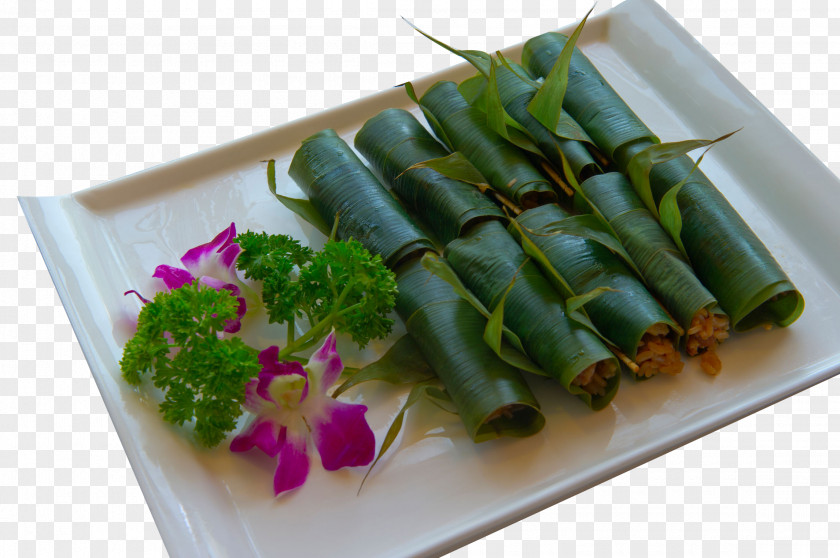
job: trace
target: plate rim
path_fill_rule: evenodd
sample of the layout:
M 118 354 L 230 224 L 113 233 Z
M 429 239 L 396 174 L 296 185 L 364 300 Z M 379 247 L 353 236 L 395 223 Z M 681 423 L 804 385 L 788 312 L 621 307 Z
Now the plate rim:
M 437 554 L 448 552 L 618 475 L 828 379 L 840 373 L 840 354 L 833 359 L 812 364 L 812 372 L 805 373 L 788 383 L 785 389 L 756 398 L 734 412 L 719 412 L 674 442 L 662 444 L 627 459 L 616 458 L 598 468 L 597 474 L 587 476 L 586 482 L 572 482 L 569 487 L 549 486 L 526 500 L 521 500 L 507 506 L 490 521 L 476 521 L 456 532 L 415 547 L 415 555 Z M 129 180 L 145 179 L 167 170 L 237 151 L 276 135 L 319 125 L 315 123 L 380 102 L 386 90 L 237 139 L 94 186 L 79 192 L 47 198 L 59 200 L 95 191 L 99 193 L 120 188 Z M 80 314 L 58 269 L 41 229 L 36 226 L 32 212 L 45 196 L 18 196 L 19 202 L 73 328 L 100 394 L 104 393 L 101 376 L 108 373 L 92 344 L 89 334 L 82 326 Z M 179 556 L 186 547 L 180 540 L 178 522 L 166 521 L 170 510 L 147 485 L 151 480 L 139 457 L 139 450 L 126 435 L 125 417 L 112 409 L 118 402 L 104 396 L 103 400 L 167 549 Z M 788 137 L 792 137 L 822 168 L 824 164 L 727 70 L 658 4 L 652 0 L 629 0 L 599 14 L 596 19 L 613 17 L 618 9 L 646 9 L 659 18 L 677 35 L 694 43 L 686 45 L 707 59 L 707 64 L 725 77 L 727 87 L 747 94 L 754 103 L 773 118 Z M 442 75 L 469 68 L 468 64 L 460 64 L 425 76 L 415 81 L 420 89 L 435 81 Z M 515 51 L 523 45 L 517 44 L 503 51 Z M 205 551 L 212 552 L 212 548 L 204 547 Z

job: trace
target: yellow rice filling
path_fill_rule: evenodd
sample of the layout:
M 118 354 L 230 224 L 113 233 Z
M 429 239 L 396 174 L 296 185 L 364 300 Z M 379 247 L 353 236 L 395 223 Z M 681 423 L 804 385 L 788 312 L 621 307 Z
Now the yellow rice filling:
M 673 341 L 669 336 L 670 330 L 666 324 L 659 323 L 654 325 L 646 331 L 640 342 L 635 361 L 639 368 L 635 375 L 646 377 L 651 377 L 659 373 L 675 375 L 682 371 L 684 364 L 678 351 L 674 346 Z
M 606 393 L 607 381 L 616 374 L 616 367 L 613 361 L 607 360 L 602 360 L 588 367 L 574 378 L 572 385 L 578 386 L 588 393 L 595 396 L 601 396 Z
M 722 370 L 722 364 L 715 352 L 715 347 L 729 337 L 729 329 L 730 325 L 728 316 L 719 314 L 712 314 L 707 309 L 703 309 L 695 315 L 687 332 L 686 351 L 689 356 L 701 355 L 701 369 L 709 375 L 716 375 Z

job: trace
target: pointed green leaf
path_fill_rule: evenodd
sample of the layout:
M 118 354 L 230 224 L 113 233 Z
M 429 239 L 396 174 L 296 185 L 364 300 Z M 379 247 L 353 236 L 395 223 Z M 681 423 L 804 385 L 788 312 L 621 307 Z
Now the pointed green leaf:
M 418 382 L 433 379 L 435 375 L 419 348 L 409 335 L 402 335 L 380 359 L 364 367 L 350 377 L 334 391 L 333 397 L 337 397 L 352 387 L 365 382 L 378 380 L 393 384 L 401 384 Z
M 591 321 L 585 311 L 576 301 L 579 298 L 567 281 L 557 270 L 546 255 L 524 231 L 522 225 L 513 218 L 509 221 L 517 233 L 513 236 L 519 241 L 524 253 L 535 260 L 542 271 L 547 274 L 547 278 L 552 285 L 560 294 L 564 300 L 566 313 L 568 317 L 591 331 L 610 346 L 612 342 L 605 338 Z M 570 299 L 576 305 L 572 308 L 568 308 Z M 534 234 L 531 230 L 528 234 Z
M 562 110 L 560 116 L 553 133 L 560 138 L 584 142 L 594 147 L 596 147 L 592 139 L 570 115 Z
M 484 96 L 484 110 L 487 116 L 488 127 L 521 149 L 525 150 L 541 158 L 546 157 L 530 137 L 525 129 L 506 112 L 498 88 L 496 68 L 496 64 L 492 64 Z
M 424 105 L 420 103 L 413 86 L 412 82 L 406 82 L 403 85 L 408 96 L 415 104 L 417 104 L 432 127 L 435 134 L 445 145 L 450 151 L 454 151 L 453 146 L 437 119 L 432 112 L 427 109 Z
M 634 271 L 640 279 L 644 281 L 642 274 L 615 234 L 612 228 L 604 226 L 604 220 L 598 218 L 594 215 L 583 214 L 570 217 L 562 221 L 543 228 L 539 233 L 533 231 L 532 234 L 566 234 L 581 237 L 599 243 L 620 257 L 628 267 Z
M 275 163 L 274 159 L 268 160 L 267 177 L 269 189 L 274 196 L 288 209 L 302 218 L 326 236 L 330 236 L 331 228 L 321 216 L 309 200 L 288 197 L 277 193 Z
M 567 42 L 552 69 L 546 77 L 543 84 L 528 106 L 528 111 L 546 127 L 550 130 L 556 130 L 561 119 L 563 102 L 568 82 L 569 67 L 575 45 L 589 16 L 594 8 L 594 5 L 579 24 Z
M 447 262 L 438 255 L 430 252 L 423 255 L 421 262 L 424 268 L 445 281 L 450 284 L 458 295 L 469 303 L 486 318 L 490 319 L 490 313 L 486 307 L 465 287 L 455 272 Z
M 667 231 L 680 251 L 690 263 L 690 259 L 683 244 L 681 237 L 682 221 L 681 215 L 677 199 L 677 195 L 693 173 L 698 167 L 705 155 L 712 146 L 709 146 L 697 160 L 689 173 L 678 183 L 669 189 L 660 201 L 659 211 L 660 217 L 660 222 L 665 230 Z
M 435 38 L 421 30 L 406 18 L 402 18 L 406 23 L 418 32 L 433 42 L 452 53 L 466 60 L 471 64 L 486 77 L 489 76 L 490 68 L 492 64 L 490 55 L 485 52 L 472 50 L 460 50 L 450 46 Z
M 425 398 L 442 410 L 448 413 L 456 415 L 459 414 L 450 395 L 443 389 L 437 388 L 433 386 L 429 386 L 423 393 Z
M 568 282 L 558 273 L 546 256 L 528 236 L 523 230 L 521 225 L 514 218 L 509 221 L 517 232 L 514 236 L 519 240 L 525 254 L 535 260 L 543 270 L 547 271 L 550 275 L 549 279 L 561 292 L 562 298 L 566 299 L 576 296 Z
M 520 65 L 511 63 L 504 55 L 501 51 L 496 51 L 497 57 L 501 64 L 524 82 L 537 90 L 541 87 L 541 83 L 534 80 L 528 75 Z
M 521 149 L 525 150 L 541 158 L 545 158 L 543 153 L 530 137 L 525 129 L 505 111 L 498 89 L 495 69 L 497 64 L 491 64 L 490 69 L 490 75 L 487 79 L 479 74 L 459 84 L 458 90 L 467 101 L 475 108 L 485 113 L 488 127 L 501 136 Z
M 581 308 L 575 311 L 566 312 L 569 318 L 588 329 L 604 342 L 609 347 L 614 347 L 613 342 L 606 338 L 598 329 L 594 324 L 586 313 L 584 309 Z
M 418 383 L 411 390 L 405 402 L 393 420 L 387 432 L 376 458 L 372 462 L 359 487 L 360 492 L 366 480 L 378 462 L 388 450 L 396 439 L 402 428 L 407 410 L 421 399 L 426 391 L 432 387 L 429 383 Z
M 563 174 L 567 182 L 572 188 L 579 199 L 583 200 L 584 204 L 601 223 L 604 227 L 612 232 L 613 236 L 616 236 L 609 222 L 601 212 L 597 205 L 591 202 L 581 187 L 570 165 L 568 160 L 562 151 L 558 151 L 561 157 Z
M 659 213 L 654 200 L 650 180 L 650 174 L 654 165 L 670 161 L 699 148 L 709 146 L 724 140 L 736 133 L 739 129 L 712 140 L 697 139 L 655 144 L 637 153 L 628 164 L 627 172 L 636 191 L 651 213 L 659 219 Z
M 505 116 L 506 114 L 500 97 L 496 79 L 495 64 L 491 64 L 487 84 L 485 103 L 485 110 L 487 117 L 488 126 L 506 139 L 510 140 Z
M 491 188 L 484 177 L 461 153 L 456 151 L 448 156 L 421 162 L 413 165 L 398 175 L 397 179 L 407 172 L 414 169 L 429 168 L 449 178 L 473 185 L 483 192 Z
M 566 300 L 567 310 L 570 313 L 575 312 L 581 308 L 587 303 L 597 298 L 607 292 L 619 292 L 618 290 L 607 287 L 598 287 L 584 294 L 573 297 Z
M 549 376 L 546 372 L 535 363 L 524 353 L 524 349 L 515 349 L 510 341 L 511 336 L 521 345 L 519 338 L 508 329 L 504 327 L 503 332 L 506 341 L 501 344 L 499 352 L 496 354 L 505 362 L 521 370 L 542 376 Z
M 507 295 L 513 287 L 516 277 L 514 277 L 491 314 L 484 331 L 484 340 L 499 357 L 506 362 L 520 369 L 539 375 L 547 376 L 547 374 L 527 356 L 519 338 L 504 325 L 504 305 Z M 503 341 L 503 335 L 507 343 Z M 513 345 L 512 347 L 506 343 Z
M 468 302 L 480 313 L 489 320 L 492 315 L 489 311 L 470 290 L 465 287 L 455 272 L 447 262 L 436 254 L 428 252 L 420 259 L 423 267 L 451 285 L 456 294 Z M 503 344 L 497 354 L 507 362 L 521 369 L 537 373 L 534 369 L 539 370 L 532 362 L 529 367 L 527 356 L 523 359 L 507 354 Z M 518 337 L 507 328 L 503 326 L 502 331 L 507 341 L 513 346 L 514 352 L 519 352 L 524 357 L 524 349 Z
M 504 317 L 504 307 L 505 299 L 515 283 L 516 275 L 510 283 L 491 314 L 485 329 L 484 336 L 485 342 L 499 355 L 502 341 L 502 336 Z
M 458 86 L 458 90 L 461 94 L 471 105 L 475 106 L 481 110 L 485 111 L 484 105 L 485 101 L 483 100 L 487 85 L 487 79 L 479 73 L 474 76 L 463 81 Z

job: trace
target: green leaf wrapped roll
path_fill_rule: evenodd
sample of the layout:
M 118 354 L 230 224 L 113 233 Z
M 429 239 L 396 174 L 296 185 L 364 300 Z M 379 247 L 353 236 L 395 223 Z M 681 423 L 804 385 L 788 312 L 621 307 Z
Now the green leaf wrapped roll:
M 636 142 L 644 141 L 658 143 L 659 139 L 635 114 L 582 52 L 576 47 L 571 57 L 567 87 L 562 106 L 589 135 L 600 149 L 612 160 L 620 159 L 624 149 Z M 534 76 L 547 77 L 569 39 L 565 36 L 552 31 L 533 38 L 525 43 L 522 54 L 522 65 Z
M 525 211 L 516 219 L 524 232 L 545 256 L 552 268 L 562 276 L 576 294 L 586 293 L 599 288 L 611 289 L 583 305 L 597 329 L 639 366 L 638 377 L 649 377 L 660 372 L 675 374 L 681 371 L 683 365 L 674 344 L 682 330 L 620 258 L 599 243 L 580 237 L 550 231 L 571 215 L 556 205 L 551 204 Z M 512 226 L 511 234 L 517 235 Z
M 721 306 L 729 315 L 735 330 L 745 330 L 770 323 L 784 327 L 794 322 L 804 310 L 804 299 L 765 246 L 715 186 L 701 170 L 695 169 L 678 192 L 676 198 L 682 223 L 680 237 L 697 275 L 717 298 Z M 654 200 L 658 205 L 671 187 L 686 178 L 694 167 L 694 161 L 687 155 L 670 161 L 654 165 L 650 173 L 650 184 Z M 650 145 L 640 144 L 629 149 L 629 156 Z
M 593 409 L 601 409 L 608 405 L 617 391 L 620 377 L 616 358 L 594 333 L 567 316 L 563 300 L 533 262 L 526 257 L 519 245 L 507 231 L 504 225 L 496 221 L 488 221 L 477 225 L 461 238 L 447 245 L 445 256 L 464 282 L 488 308 L 494 308 L 501 300 L 504 305 L 504 324 L 520 338 L 527 353 L 548 375 L 556 379 L 571 393 L 576 395 Z
M 587 148 L 587 144 L 594 145 L 589 137 L 571 117 L 564 110 L 561 122 L 554 132 L 548 129 L 528 111 L 528 106 L 533 99 L 537 90 L 524 81 L 515 73 L 504 66 L 498 66 L 495 72 L 498 90 L 505 110 L 514 120 L 522 126 L 548 160 L 561 174 L 563 169 L 561 152 L 565 156 L 577 179 L 582 180 L 600 171 L 600 167 Z
M 670 237 L 644 205 L 625 176 L 615 172 L 592 177 L 581 184 L 581 188 L 590 202 L 594 204 L 607 220 L 644 277 L 650 290 L 683 328 L 686 334 L 685 345 L 687 353 L 692 356 L 712 350 L 703 364 L 704 371 L 716 374 L 720 369 L 720 364 L 713 353 L 714 346 L 728 337 L 729 319 L 719 308 L 716 298 L 699 280 Z
M 289 174 L 308 197 L 325 220 L 330 224 L 339 213 L 338 234 L 340 238 L 356 238 L 372 253 L 381 255 L 386 266 L 392 267 L 412 256 L 434 248 L 433 244 L 419 228 L 411 222 L 404 210 L 385 189 L 345 142 L 331 129 L 326 129 L 304 140 L 291 162 Z
M 337 233 L 341 239 L 356 238 L 373 254 L 391 254 L 390 261 L 397 274 L 398 292 L 396 308 L 411 335 L 452 398 L 471 437 L 477 442 L 499 436 L 526 436 L 541 430 L 545 420 L 534 397 L 518 370 L 501 360 L 482 339 L 487 319 L 458 295 L 449 284 L 429 274 L 420 264 L 419 255 L 432 249 L 431 242 L 422 235 L 401 207 L 342 140 L 331 130 L 325 130 L 305 140 L 293 159 L 289 173 L 301 187 L 325 222 L 334 222 L 337 213 L 342 212 Z
M 432 86 L 420 99 L 420 104 L 434 116 L 454 149 L 462 153 L 487 179 L 494 189 L 523 207 L 532 207 L 556 200 L 556 195 L 551 184 L 533 165 L 526 154 L 487 126 L 485 114 L 469 104 L 459 92 L 455 83 L 447 81 L 441 81 Z
M 560 149 L 564 153 L 577 179 L 582 180 L 601 169 L 588 150 L 586 144 L 594 146 L 591 140 L 581 128 L 562 108 L 558 111 L 549 105 L 549 110 L 545 111 L 530 106 L 541 86 L 529 78 L 525 70 L 499 53 L 499 59 L 495 61 L 489 53 L 471 50 L 460 50 L 448 45 L 424 32 L 409 22 L 414 29 L 443 48 L 465 59 L 478 70 L 479 75 L 462 83 L 458 88 L 469 103 L 486 113 L 487 124 L 490 128 L 520 147 L 544 156 L 553 165 L 556 172 L 562 172 Z M 587 18 L 585 17 L 574 34 L 576 39 Z M 546 94 L 551 98 L 555 97 L 556 88 L 552 87 Z M 520 136 L 520 132 L 526 132 L 531 141 L 526 140 Z M 532 114 L 532 109 L 544 117 L 543 121 Z M 515 123 L 508 129 L 511 117 Z
M 451 286 L 422 267 L 419 259 L 413 259 L 396 269 L 398 289 L 396 308 L 408 331 L 446 387 L 471 437 L 476 443 L 501 436 L 524 437 L 537 432 L 543 427 L 545 420 L 533 395 L 517 369 L 501 360 L 482 339 L 487 320 L 465 300 L 455 293 Z
M 369 119 L 357 134 L 354 142 L 355 146 L 399 196 L 409 209 L 424 216 L 427 224 L 445 245 L 459 236 L 462 231 L 481 220 L 505 218 L 503 212 L 474 186 L 445 176 L 430 168 L 409 168 L 418 163 L 447 156 L 449 152 L 435 140 L 429 132 L 407 111 L 400 109 L 388 109 Z
M 804 299 L 766 248 L 720 192 L 702 172 L 696 169 L 676 195 L 682 226 L 680 238 L 698 276 L 718 300 L 721 306 L 730 316 L 732 327 L 737 330 L 746 330 L 760 325 L 773 324 L 784 327 L 794 322 L 804 310 Z M 632 111 L 579 49 L 575 49 L 570 67 L 568 88 L 562 105 L 622 171 L 626 171 L 635 155 L 659 141 Z M 546 76 L 568 39 L 557 33 L 546 33 L 528 41 L 523 49 L 523 63 L 533 75 Z M 650 176 L 650 184 L 657 206 L 668 190 L 688 176 L 695 164 L 689 156 L 685 156 L 653 166 Z

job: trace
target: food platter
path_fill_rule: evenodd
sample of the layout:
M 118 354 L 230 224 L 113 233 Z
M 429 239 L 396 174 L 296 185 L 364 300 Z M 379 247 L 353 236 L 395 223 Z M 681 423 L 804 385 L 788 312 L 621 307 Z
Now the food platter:
M 244 548 L 256 555 L 275 555 L 278 548 L 292 555 L 427 555 L 455 548 L 836 374 L 840 360 L 834 339 L 833 319 L 840 311 L 840 262 L 818 257 L 826 239 L 839 236 L 830 208 L 840 202 L 836 178 L 695 41 L 652 1 L 632 0 L 590 22 L 580 44 L 625 99 L 664 140 L 715 136 L 745 126 L 726 148 L 708 155 L 703 167 L 779 260 L 810 303 L 803 317 L 790 329 L 744 333 L 720 350 L 726 367 L 721 377 L 710 379 L 691 366 L 679 377 L 638 384 L 627 381 L 611 407 L 595 415 L 546 381 L 532 382 L 547 417 L 546 430 L 531 438 L 472 445 L 457 421 L 419 406 L 399 443 L 399 451 L 381 463 L 360 495 L 355 495 L 363 472 L 349 471 L 328 475 L 316 470 L 304 489 L 276 501 L 268 490 L 272 461 L 231 455 L 224 449 L 201 451 L 159 421 L 155 408 L 120 381 L 116 362 L 127 333 L 120 325 L 132 308 L 121 293 L 130 288 L 144 288 L 155 264 L 176 259 L 185 248 L 202 242 L 230 223 L 320 242 L 318 233 L 292 216 L 272 199 L 266 188 L 264 158 L 275 157 L 284 169 L 301 139 L 325 127 L 334 127 L 348 140 L 366 119 L 385 107 L 412 107 L 401 90 L 393 90 L 71 196 L 20 200 L 169 552 L 176 555 L 226 555 Z M 380 441 L 406 393 L 385 387 L 353 391 L 347 394 L 371 407 L 370 421 Z M 466 78 L 471 71 L 462 65 L 416 83 L 420 91 L 437 80 Z M 295 195 L 295 185 L 281 173 L 280 189 Z M 805 205 L 817 195 L 823 204 Z

